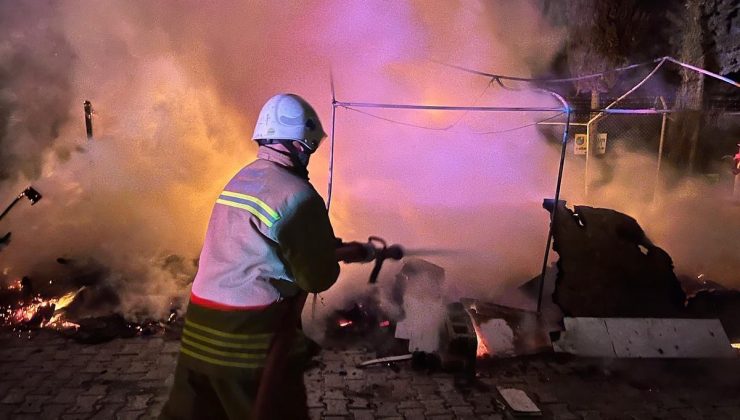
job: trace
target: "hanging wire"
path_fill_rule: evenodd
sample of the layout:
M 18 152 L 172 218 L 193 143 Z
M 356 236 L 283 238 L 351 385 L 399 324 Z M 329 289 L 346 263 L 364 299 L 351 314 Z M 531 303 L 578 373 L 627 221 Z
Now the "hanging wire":
M 562 116 L 565 112 L 563 111 L 549 117 L 533 122 L 507 129 L 482 132 L 449 131 L 450 133 L 480 135 L 485 135 L 506 133 L 515 131 L 543 123 L 555 119 L 560 116 Z M 416 128 L 435 131 L 448 131 L 450 127 L 431 127 L 418 125 L 388 118 L 354 108 L 348 107 L 343 108 L 377 119 L 391 123 Z
M 451 126 L 441 127 L 433 127 L 414 124 L 393 119 L 385 117 L 375 114 L 358 109 L 353 107 L 344 106 L 343 108 L 380 120 L 399 125 L 416 128 L 434 131 L 447 131 Z
M 471 69 L 438 61 L 431 60 L 438 64 L 470 73 L 497 79 L 537 83 L 564 83 L 603 77 L 608 74 L 626 71 L 656 63 L 663 61 L 669 61 L 683 67 L 703 74 L 722 81 L 736 87 L 740 87 L 740 83 L 731 79 L 701 68 L 680 61 L 670 56 L 664 56 L 648 61 L 591 74 L 571 77 L 569 78 L 528 78 L 489 73 Z
M 480 135 L 501 134 L 515 131 L 533 126 L 555 119 L 565 114 L 567 112 L 561 112 L 552 116 L 530 123 L 512 128 L 501 130 L 482 132 L 474 132 L 471 134 Z
M 567 78 L 531 78 L 494 74 L 471 69 L 460 66 L 432 60 L 438 64 L 473 74 L 489 77 L 500 80 L 505 80 L 542 83 L 565 83 L 602 77 L 610 73 L 621 72 L 645 66 L 662 60 L 664 58 L 659 58 L 654 60 L 630 65 L 613 69 L 591 74 L 578 76 Z

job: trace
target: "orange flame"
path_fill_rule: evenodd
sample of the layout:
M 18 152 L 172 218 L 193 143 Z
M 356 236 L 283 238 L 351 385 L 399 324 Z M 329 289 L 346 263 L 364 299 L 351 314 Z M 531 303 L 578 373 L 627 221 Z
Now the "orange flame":
M 477 342 L 477 347 L 476 354 L 477 358 L 481 358 L 486 356 L 490 356 L 491 354 L 479 329 L 479 326 L 473 321 L 474 330 L 476 334 Z

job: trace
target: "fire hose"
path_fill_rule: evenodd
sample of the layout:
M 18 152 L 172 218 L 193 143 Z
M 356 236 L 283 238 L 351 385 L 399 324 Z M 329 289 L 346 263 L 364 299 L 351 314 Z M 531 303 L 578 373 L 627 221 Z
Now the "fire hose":
M 354 242 L 345 243 L 341 242 L 337 250 L 337 260 L 349 263 L 360 262 L 375 262 L 369 278 L 369 283 L 374 284 L 376 283 L 384 262 L 388 259 L 399 260 L 404 257 L 405 253 L 403 248 L 399 244 L 390 245 L 382 238 L 375 236 L 371 236 L 366 243 Z

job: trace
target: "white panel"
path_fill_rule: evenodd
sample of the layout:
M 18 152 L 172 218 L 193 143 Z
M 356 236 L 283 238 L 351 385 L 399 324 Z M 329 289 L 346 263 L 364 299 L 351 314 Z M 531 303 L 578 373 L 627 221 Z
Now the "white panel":
M 556 352 L 562 352 L 594 357 L 615 357 L 614 349 L 603 318 L 572 318 L 564 317 L 565 331 L 561 332 L 560 339 L 553 343 L 553 347 Z
M 688 358 L 711 357 L 733 357 L 734 353 L 720 322 L 715 319 L 643 319 L 614 318 L 605 320 L 617 357 L 658 358 Z
M 514 333 L 504 319 L 491 319 L 479 325 L 479 330 L 484 343 L 492 356 L 512 355 L 515 353 L 514 342 Z
M 565 352 L 584 356 L 633 358 L 687 358 L 736 357 L 720 321 L 713 319 L 669 319 L 647 318 L 568 318 L 564 319 L 566 330 L 561 333 L 561 338 L 552 345 L 556 352 Z

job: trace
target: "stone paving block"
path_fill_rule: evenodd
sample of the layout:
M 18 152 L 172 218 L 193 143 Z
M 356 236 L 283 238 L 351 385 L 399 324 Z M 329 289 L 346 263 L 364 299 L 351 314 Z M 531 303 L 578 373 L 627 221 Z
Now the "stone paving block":
M 86 420 L 90 417 L 89 414 L 81 413 L 66 413 L 68 414 L 63 414 L 60 418 L 63 420 Z
M 55 404 L 47 402 L 48 403 L 43 404 L 41 413 L 36 418 L 45 419 L 57 419 L 61 417 L 63 413 L 71 408 L 71 406 L 66 404 Z
M 556 396 L 552 393 L 546 390 L 538 390 L 533 392 L 534 399 L 537 403 L 544 404 L 551 404 L 560 402 Z
M 308 408 L 324 408 L 324 405 L 322 395 L 320 392 L 311 391 L 307 393 L 307 404 Z
M 436 385 L 437 383 L 434 379 L 434 378 L 428 375 L 422 373 L 418 373 L 414 375 L 413 375 L 411 380 L 412 380 L 414 386 L 423 385 Z
M 110 348 L 102 348 L 95 354 L 94 354 L 91 360 L 95 362 L 108 362 L 113 361 L 116 357 L 116 349 Z
M 407 399 L 409 400 L 405 400 L 399 401 L 397 405 L 399 410 L 404 409 L 421 409 L 424 407 L 421 402 L 416 399 Z
M 127 394 L 129 391 L 120 387 L 113 386 L 105 398 L 105 403 L 119 403 L 124 404 L 127 400 Z
M 25 366 L 14 366 L 14 363 L 3 363 L 1 367 L 3 374 L 3 380 L 8 381 L 12 381 L 17 382 L 24 379 L 33 369 L 29 367 Z
M 452 407 L 457 406 L 471 406 L 469 402 L 459 393 L 455 392 L 441 392 L 442 399 L 447 403 L 447 405 Z
M 86 373 L 80 373 L 75 374 L 69 378 L 66 386 L 75 388 L 79 387 L 81 388 L 93 382 L 93 380 L 97 379 L 97 375 Z
M 455 415 L 455 416 L 462 417 L 473 417 L 474 415 L 474 411 L 472 406 L 454 406 L 450 408 Z
M 10 419 L 12 415 L 12 413 L 17 409 L 16 405 L 10 404 L 0 404 L 0 419 Z
M 337 373 L 337 375 L 341 371 L 346 373 L 346 369 L 343 360 L 325 360 L 322 372 L 327 373 Z
M 701 412 L 695 408 L 691 407 L 687 408 L 673 409 L 669 410 L 673 418 L 680 420 L 700 420 L 704 418 Z
M 365 375 L 365 371 L 364 370 L 352 367 L 350 367 L 346 369 L 345 378 L 345 380 L 349 380 L 364 379 Z
M 60 389 L 58 393 L 54 395 L 51 401 L 54 403 L 63 404 L 75 404 L 78 396 L 82 396 L 86 389 L 80 388 L 65 388 Z
M 426 418 L 424 414 L 424 410 L 421 408 L 409 408 L 405 409 L 401 409 L 399 410 L 403 416 L 407 420 L 423 420 Z
M 722 406 L 720 407 L 716 407 L 717 411 L 721 413 L 726 414 L 731 418 L 734 420 L 740 420 L 740 406 Z
M 11 389 L 16 387 L 17 383 L 13 381 L 4 381 L 0 382 L 0 395 L 6 395 Z
M 101 396 L 95 395 L 96 396 L 88 395 L 82 395 L 77 397 L 75 406 L 68 412 L 72 414 L 87 413 L 92 413 L 95 411 L 94 406 L 101 398 Z
M 144 410 L 140 410 L 132 411 L 129 410 L 125 411 L 120 411 L 116 413 L 115 418 L 117 420 L 136 420 L 145 418 L 145 414 L 146 414 Z
M 67 360 L 66 365 L 70 367 L 79 368 L 84 368 L 89 364 L 92 359 L 92 355 L 75 355 Z
M 330 389 L 326 391 L 325 391 L 323 395 L 324 400 L 325 399 L 347 399 L 345 395 L 345 393 L 343 389 Z
M 370 371 L 366 372 L 365 377 L 366 384 L 371 385 L 384 385 L 388 383 L 388 376 L 386 372 L 382 372 L 377 371 Z
M 324 385 L 329 388 L 342 388 L 344 385 L 344 381 L 343 377 L 338 374 L 326 374 L 324 377 Z
M 147 407 L 149 402 L 152 398 L 152 394 L 138 394 L 136 395 L 131 395 L 127 396 L 127 401 L 125 406 L 127 410 L 145 410 Z
M 456 416 L 451 414 L 445 414 L 441 415 L 428 415 L 425 417 L 429 420 L 453 420 L 457 417 Z
M 327 399 L 323 401 L 326 405 L 326 408 L 324 412 L 325 416 L 335 416 L 348 415 L 347 405 L 348 401 L 345 399 Z
M 366 381 L 364 380 L 345 380 L 345 386 L 348 391 L 355 392 L 362 392 L 366 387 Z
M 62 360 L 47 359 L 43 361 L 37 371 L 45 373 L 54 373 L 63 365 L 64 361 Z
M 324 410 L 325 409 L 311 408 L 309 410 L 309 418 L 312 420 L 321 420 Z
M 398 403 L 391 401 L 375 401 L 375 410 L 376 416 L 381 417 L 386 417 L 399 416 L 401 415 L 398 410 Z
M 164 408 L 165 403 L 164 401 L 162 402 L 156 402 L 150 403 L 149 407 L 147 409 L 145 414 L 145 418 L 155 419 L 158 418 L 163 408 Z
M 473 407 L 474 411 L 476 415 L 491 414 L 497 411 L 493 401 L 490 397 L 486 398 L 480 398 L 469 401 Z
M 91 418 L 91 420 L 109 420 L 115 418 L 115 413 L 119 411 L 120 409 L 124 407 L 123 404 L 116 404 L 118 403 L 111 404 L 105 403 L 100 406 Z
M 371 410 L 363 409 L 354 409 L 350 410 L 353 420 L 373 420 L 376 418 L 372 411 Z
M 29 390 L 20 388 L 14 388 L 9 391 L 6 395 L 5 394 L 1 400 L 0 398 L 0 404 L 18 404 L 22 403 L 25 399 L 25 397 Z
M 450 414 L 452 413 L 450 409 L 443 400 L 422 400 L 421 402 L 424 407 L 425 416 L 436 415 Z
M 486 414 L 484 415 L 477 415 L 475 418 L 479 420 L 503 420 L 503 415 L 499 414 Z
M 366 399 L 361 397 L 355 396 L 351 396 L 348 400 L 348 407 L 351 409 L 365 409 L 369 408 L 369 401 Z
M 166 341 L 163 345 L 162 349 L 161 350 L 162 353 L 169 353 L 174 354 L 179 353 L 180 346 L 180 342 L 178 341 Z
M 104 396 L 107 394 L 108 390 L 108 385 L 102 384 L 94 384 L 89 387 L 90 388 L 85 389 L 82 395 L 95 395 Z
M 413 388 L 419 396 L 420 399 L 423 400 L 442 399 L 441 395 L 438 391 L 437 384 L 436 383 L 432 384 L 414 384 Z
M 573 414 L 576 414 L 580 419 L 585 420 L 602 420 L 603 418 L 599 412 L 594 410 L 591 410 L 587 411 L 577 411 Z
M 128 369 L 128 373 L 146 373 L 156 368 L 153 362 L 147 361 L 135 361 L 130 364 Z
M 94 375 L 102 374 L 105 370 L 106 372 L 108 367 L 106 362 L 99 362 L 91 360 L 84 368 L 82 368 L 81 372 L 85 373 L 96 374 Z
M 27 395 L 22 403 L 15 412 L 20 414 L 23 413 L 42 413 L 42 405 L 52 397 L 48 396 L 43 396 Z
M 151 350 L 158 351 L 163 347 L 165 342 L 163 338 L 161 337 L 151 336 L 153 337 L 148 337 L 143 339 L 146 341 L 146 345 L 147 349 Z
M 69 379 L 76 374 L 79 370 L 79 368 L 72 367 L 65 364 L 56 371 L 54 376 L 58 379 Z

